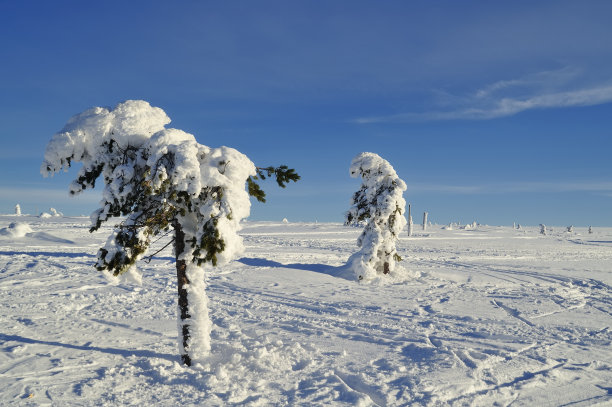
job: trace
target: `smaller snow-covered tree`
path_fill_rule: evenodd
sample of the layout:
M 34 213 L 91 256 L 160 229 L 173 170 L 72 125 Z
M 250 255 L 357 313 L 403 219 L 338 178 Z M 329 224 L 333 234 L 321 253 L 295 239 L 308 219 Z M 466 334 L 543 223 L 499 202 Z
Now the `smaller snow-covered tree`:
M 16 204 L 15 209 L 15 215 L 20 216 L 21 214 L 21 208 L 19 204 Z
M 352 161 L 350 168 L 350 176 L 362 178 L 362 186 L 352 197 L 352 206 L 346 214 L 346 225 L 353 225 L 366 222 L 364 229 L 357 242 L 361 250 L 350 257 L 347 264 L 358 280 L 371 278 L 377 275 L 392 273 L 401 259 L 396 250 L 396 244 L 400 233 L 406 225 L 405 210 L 406 203 L 403 197 L 403 193 L 406 189 L 406 183 L 399 178 L 391 165 L 377 154 L 365 152 L 355 157 Z

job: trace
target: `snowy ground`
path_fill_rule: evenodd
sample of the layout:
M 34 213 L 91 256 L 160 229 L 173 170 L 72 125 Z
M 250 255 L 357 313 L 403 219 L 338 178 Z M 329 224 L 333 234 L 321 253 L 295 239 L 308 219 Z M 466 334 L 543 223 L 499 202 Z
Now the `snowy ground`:
M 359 230 L 334 224 L 293 224 L 247 223 L 242 233 L 247 249 L 243 258 L 209 274 L 209 294 L 214 325 L 212 355 L 206 365 L 186 370 L 178 365 L 176 321 L 176 284 L 171 251 L 166 249 L 148 264 L 141 263 L 142 285 L 129 281 L 113 284 L 93 268 L 97 248 L 105 242 L 108 229 L 89 235 L 87 218 L 0 216 L 0 405 L 231 405 L 449 405 L 578 406 L 612 404 L 612 229 L 595 228 L 591 236 L 581 227 L 570 233 L 559 227 L 542 237 L 538 228 L 480 227 L 474 230 L 443 230 L 438 226 L 409 238 L 404 234 L 399 246 L 412 280 L 387 284 L 361 284 L 332 276 L 354 250 Z M 31 228 L 8 229 L 8 224 L 18 220 Z

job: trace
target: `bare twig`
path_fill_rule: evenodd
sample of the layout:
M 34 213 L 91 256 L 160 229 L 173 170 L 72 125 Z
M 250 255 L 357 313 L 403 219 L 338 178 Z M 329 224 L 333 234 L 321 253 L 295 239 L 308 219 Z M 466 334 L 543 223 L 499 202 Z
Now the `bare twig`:
M 154 253 L 144 259 L 144 261 L 148 264 L 151 262 L 153 257 L 158 254 L 165 249 L 171 244 L 174 243 L 175 239 L 173 237 L 169 242 L 160 249 Z

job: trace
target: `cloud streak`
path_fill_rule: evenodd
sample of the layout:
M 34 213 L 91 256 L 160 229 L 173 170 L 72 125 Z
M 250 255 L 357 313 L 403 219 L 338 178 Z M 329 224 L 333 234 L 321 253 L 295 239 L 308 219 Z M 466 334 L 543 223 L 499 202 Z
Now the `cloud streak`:
M 582 192 L 597 193 L 612 197 L 612 182 L 581 182 L 578 181 L 565 183 L 541 182 L 502 183 L 475 185 L 456 185 L 434 184 L 408 184 L 408 192 L 423 192 L 444 193 L 470 195 L 475 194 L 501 194 L 524 193 L 563 193 Z
M 487 120 L 515 115 L 528 110 L 591 106 L 612 102 L 612 85 L 609 81 L 593 86 L 569 86 L 570 82 L 574 81 L 578 75 L 578 71 L 568 68 L 558 70 L 538 73 L 519 79 L 499 81 L 488 85 L 466 96 L 455 98 L 455 105 L 445 110 L 435 110 L 424 112 L 411 112 L 381 116 L 362 117 L 353 121 L 359 124 L 428 121 L 459 120 Z

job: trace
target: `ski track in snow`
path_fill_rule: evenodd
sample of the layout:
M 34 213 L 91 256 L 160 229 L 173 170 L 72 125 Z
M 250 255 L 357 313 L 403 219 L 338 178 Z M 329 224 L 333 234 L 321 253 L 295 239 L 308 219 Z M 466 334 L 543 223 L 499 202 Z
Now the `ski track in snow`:
M 432 229 L 409 238 L 403 235 L 398 246 L 405 265 L 416 277 L 403 282 L 361 284 L 329 275 L 355 251 L 359 229 L 333 224 L 308 224 L 246 223 L 242 233 L 247 249 L 242 258 L 216 270 L 208 269 L 208 291 L 213 322 L 212 354 L 206 363 L 187 370 L 178 364 L 176 317 L 176 280 L 171 250 L 161 252 L 149 263 L 141 262 L 142 283 L 108 280 L 93 268 L 97 248 L 105 243 L 109 228 L 89 235 L 87 218 L 39 218 L 20 216 L 35 231 L 21 238 L 0 237 L 0 405 L 55 405 L 284 405 L 437 406 L 441 405 L 514 406 L 582 406 L 612 403 L 612 229 L 596 229 L 594 236 L 580 230 L 540 236 L 537 228 L 478 227 L 473 231 Z M 15 216 L 0 216 L 0 229 L 15 220 Z

